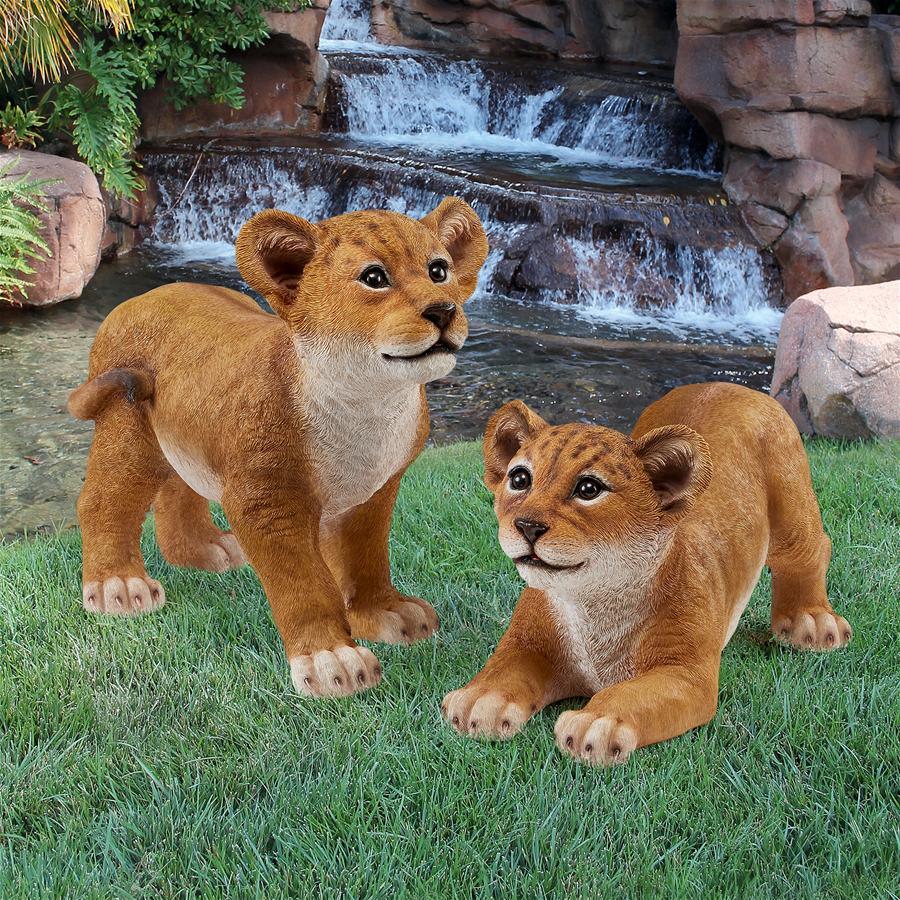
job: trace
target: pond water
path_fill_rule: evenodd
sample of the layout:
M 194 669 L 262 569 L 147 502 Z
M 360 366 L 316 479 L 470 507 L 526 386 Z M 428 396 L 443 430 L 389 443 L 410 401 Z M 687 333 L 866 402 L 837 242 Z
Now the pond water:
M 615 327 L 583 321 L 571 308 L 545 307 L 481 295 L 468 304 L 472 332 L 453 373 L 428 388 L 432 417 L 432 441 L 438 444 L 479 437 L 490 413 L 509 399 L 522 398 L 552 422 L 584 419 L 627 430 L 645 405 L 680 383 L 721 378 L 765 390 L 771 375 L 771 347 L 706 341 L 675 342 L 669 333 L 642 327 Z M 93 424 L 71 419 L 65 407 L 68 392 L 83 380 L 91 341 L 102 319 L 117 303 L 151 288 L 175 280 L 205 281 L 246 289 L 229 259 L 192 259 L 187 249 L 147 247 L 101 267 L 81 299 L 40 311 L 0 311 L 0 534 L 7 538 L 41 528 L 74 524 L 74 502 L 81 485 Z

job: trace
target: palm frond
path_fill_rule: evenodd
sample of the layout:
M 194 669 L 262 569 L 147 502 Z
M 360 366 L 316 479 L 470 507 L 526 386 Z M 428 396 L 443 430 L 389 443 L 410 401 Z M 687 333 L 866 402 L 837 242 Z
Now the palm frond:
M 22 71 L 41 82 L 58 81 L 64 72 L 73 66 L 77 36 L 75 27 L 79 20 L 73 5 L 65 0 L 4 0 L 0 5 L 0 76 L 11 77 Z M 83 0 L 87 11 L 97 24 L 109 26 L 117 36 L 132 27 L 132 0 Z

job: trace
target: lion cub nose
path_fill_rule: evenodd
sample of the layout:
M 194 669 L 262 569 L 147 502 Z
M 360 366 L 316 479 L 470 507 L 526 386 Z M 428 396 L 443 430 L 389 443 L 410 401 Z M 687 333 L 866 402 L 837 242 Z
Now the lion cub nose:
M 422 317 L 436 325 L 441 332 L 451 323 L 456 314 L 456 305 L 452 303 L 436 303 L 427 307 L 422 313 Z
M 515 526 L 531 545 L 534 545 L 538 538 L 548 531 L 548 526 L 543 523 L 520 519 L 514 521 Z

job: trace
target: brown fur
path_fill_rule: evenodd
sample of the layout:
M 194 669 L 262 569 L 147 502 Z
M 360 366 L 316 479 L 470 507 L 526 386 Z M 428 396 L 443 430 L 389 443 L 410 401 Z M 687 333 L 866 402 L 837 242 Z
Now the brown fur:
M 745 388 L 723 383 L 680 387 L 646 409 L 629 439 L 609 429 L 576 424 L 551 427 L 521 402 L 508 403 L 491 419 L 484 440 L 485 482 L 494 492 L 501 544 L 529 585 L 518 602 L 507 631 L 482 671 L 464 688 L 446 695 L 441 710 L 457 731 L 472 736 L 510 738 L 538 709 L 569 696 L 591 696 L 584 709 L 562 713 L 556 724 L 557 745 L 565 753 L 592 764 L 624 762 L 635 748 L 663 741 L 709 721 L 716 710 L 720 657 L 765 563 L 772 569 L 772 628 L 777 638 L 800 649 L 829 650 L 844 646 L 852 634 L 847 621 L 834 613 L 826 594 L 826 573 L 832 547 L 823 530 L 802 441 L 791 420 L 773 399 Z M 589 503 L 576 498 L 572 490 L 586 474 L 596 477 L 608 487 Z M 531 472 L 531 486 L 514 491 L 508 475 L 522 466 Z M 578 568 L 549 569 L 528 556 L 533 553 L 545 563 Z
M 223 571 L 250 561 L 260 575 L 299 690 L 312 695 L 346 695 L 378 683 L 381 672 L 375 657 L 352 638 L 408 642 L 429 636 L 437 627 L 437 614 L 424 600 L 399 594 L 390 582 L 388 535 L 400 477 L 426 441 L 429 423 L 423 384 L 450 371 L 468 330 L 462 305 L 473 292 L 488 246 L 478 217 L 463 201 L 449 197 L 420 222 L 392 212 L 353 212 L 315 225 L 273 209 L 254 216 L 242 229 L 237 242 L 237 263 L 246 281 L 266 298 L 278 315 L 265 314 L 250 297 L 221 287 L 174 283 L 125 302 L 103 322 L 90 354 L 89 381 L 70 395 L 72 414 L 95 419 L 95 432 L 78 509 L 84 544 L 84 605 L 88 611 L 135 615 L 163 604 L 162 585 L 147 576 L 139 545 L 141 524 L 154 503 L 161 552 L 174 564 Z M 221 533 L 210 517 L 208 499 L 220 500 L 235 533 Z M 375 263 L 390 276 L 385 288 L 368 287 L 359 279 Z M 437 258 L 448 262 L 448 279 L 436 282 L 429 268 Z M 451 349 L 427 354 L 443 340 Z

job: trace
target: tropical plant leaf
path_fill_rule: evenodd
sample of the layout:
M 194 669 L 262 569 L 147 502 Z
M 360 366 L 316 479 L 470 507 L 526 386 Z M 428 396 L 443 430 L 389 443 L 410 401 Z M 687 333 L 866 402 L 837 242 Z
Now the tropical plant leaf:
M 34 274 L 33 261 L 46 256 L 50 251 L 41 234 L 42 223 L 39 214 L 48 207 L 44 189 L 54 180 L 46 179 L 36 180 L 27 175 L 15 176 L 10 174 L 16 159 L 0 165 L 0 302 L 19 304 L 27 295 L 28 283 L 27 276 Z

